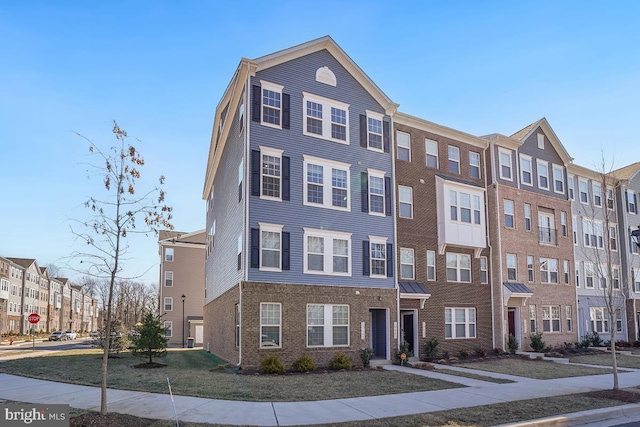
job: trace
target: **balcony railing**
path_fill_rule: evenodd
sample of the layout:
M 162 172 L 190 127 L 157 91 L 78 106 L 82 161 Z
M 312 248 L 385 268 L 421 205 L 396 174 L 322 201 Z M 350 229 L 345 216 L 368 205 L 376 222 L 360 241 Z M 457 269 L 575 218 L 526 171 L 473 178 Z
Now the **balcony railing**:
M 539 242 L 543 244 L 553 245 L 557 245 L 557 230 L 552 228 L 543 227 L 539 227 Z

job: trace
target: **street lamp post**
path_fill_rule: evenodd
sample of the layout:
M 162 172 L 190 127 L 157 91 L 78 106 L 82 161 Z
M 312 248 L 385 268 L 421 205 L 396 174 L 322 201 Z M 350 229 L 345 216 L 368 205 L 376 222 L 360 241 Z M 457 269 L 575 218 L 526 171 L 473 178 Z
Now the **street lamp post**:
M 181 297 L 182 303 L 182 348 L 186 347 L 185 346 L 184 328 L 185 324 L 184 319 L 184 305 L 186 297 L 183 293 Z

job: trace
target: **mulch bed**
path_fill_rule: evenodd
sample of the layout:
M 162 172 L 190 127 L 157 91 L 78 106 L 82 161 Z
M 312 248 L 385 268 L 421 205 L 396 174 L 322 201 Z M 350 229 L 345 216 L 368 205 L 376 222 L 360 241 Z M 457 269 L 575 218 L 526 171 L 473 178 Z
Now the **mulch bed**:
M 139 369 L 153 369 L 166 367 L 167 365 L 159 363 L 154 362 L 148 363 L 150 362 L 146 362 L 141 364 L 135 365 L 132 367 Z
M 638 392 L 627 390 L 602 390 L 586 393 L 586 395 L 593 397 L 600 398 L 604 398 L 612 400 L 616 400 L 628 403 L 640 403 L 640 390 Z

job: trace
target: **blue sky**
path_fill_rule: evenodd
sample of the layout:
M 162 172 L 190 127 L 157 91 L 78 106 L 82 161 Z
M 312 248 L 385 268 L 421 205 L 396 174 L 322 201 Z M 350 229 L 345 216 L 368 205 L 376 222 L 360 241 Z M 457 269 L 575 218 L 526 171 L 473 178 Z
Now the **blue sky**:
M 110 132 L 112 119 L 140 141 L 136 146 L 146 159 L 142 182 L 153 182 L 161 173 L 167 177 L 167 202 L 174 207 L 174 226 L 183 232 L 205 228 L 205 208 L 201 195 L 215 107 L 242 57 L 255 58 L 329 34 L 403 112 L 476 135 L 499 133 L 508 135 L 545 116 L 577 164 L 593 168 L 603 153 L 616 168 L 640 160 L 640 146 L 637 135 L 640 124 L 640 2 L 541 1 L 537 2 L 487 1 L 449 2 L 433 1 L 399 2 L 377 1 L 271 2 L 157 1 L 61 2 L 32 1 L 0 3 L 0 154 L 0 187 L 2 191 L 0 256 L 36 258 L 40 264 L 63 264 L 60 260 L 78 247 L 69 231 L 69 218 L 82 219 L 88 214 L 81 204 L 91 195 L 100 195 L 101 185 L 87 177 L 85 163 L 90 160 L 86 143 L 73 132 L 78 132 L 107 147 L 113 142 Z M 125 272 L 131 276 L 142 274 L 146 283 L 158 282 L 156 238 L 133 239 Z

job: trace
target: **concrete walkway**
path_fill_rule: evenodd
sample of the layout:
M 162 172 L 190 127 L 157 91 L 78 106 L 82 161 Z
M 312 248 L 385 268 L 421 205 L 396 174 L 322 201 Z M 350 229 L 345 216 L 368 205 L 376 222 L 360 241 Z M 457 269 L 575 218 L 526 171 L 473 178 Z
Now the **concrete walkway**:
M 462 370 L 483 375 L 512 379 L 514 383 L 500 384 L 441 373 L 391 365 L 383 368 L 432 378 L 436 378 L 466 385 L 462 388 L 388 395 L 305 402 L 245 402 L 182 396 L 174 396 L 178 418 L 183 421 L 219 424 L 269 426 L 307 425 L 368 420 L 460 408 L 607 389 L 611 387 L 612 379 L 611 374 L 546 380 L 537 380 L 446 365 L 446 369 Z M 0 374 L 0 399 L 49 404 L 59 403 L 82 409 L 99 410 L 100 388 L 40 380 L 5 374 Z M 166 394 L 161 394 L 110 389 L 107 394 L 109 411 L 156 419 L 175 419 L 170 397 Z M 640 405 L 625 405 L 620 407 L 575 414 L 569 417 L 552 417 L 552 422 L 529 422 L 516 425 L 571 425 L 566 421 L 573 420 L 573 425 L 585 424 L 589 421 L 627 415 L 640 414 Z M 640 369 L 619 374 L 620 388 L 640 386 Z M 564 422 L 558 423 L 558 418 L 562 418 Z

